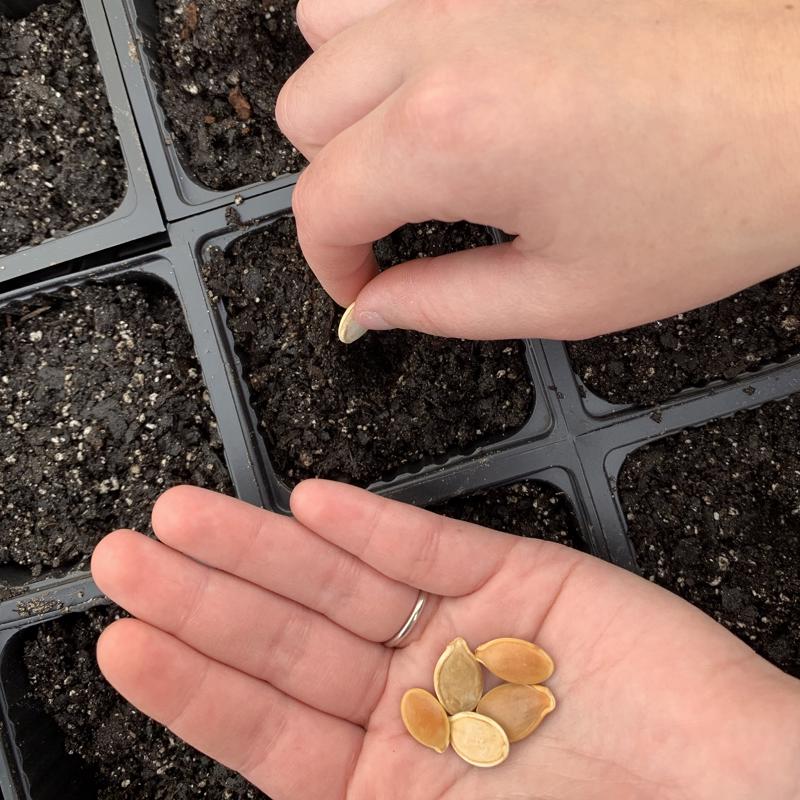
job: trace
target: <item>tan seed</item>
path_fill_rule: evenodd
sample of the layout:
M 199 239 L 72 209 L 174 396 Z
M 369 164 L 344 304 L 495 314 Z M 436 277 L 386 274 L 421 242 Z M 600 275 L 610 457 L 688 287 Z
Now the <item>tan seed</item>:
M 543 683 L 553 674 L 554 666 L 552 659 L 545 651 L 533 643 L 513 638 L 498 638 L 482 645 L 475 650 L 475 658 L 495 675 L 508 683 L 533 685 Z
M 554 710 L 556 702 L 552 692 L 545 686 L 532 686 L 506 683 L 496 687 L 483 696 L 476 709 L 478 713 L 488 717 L 499 723 L 506 733 L 510 743 L 517 742 L 529 736 L 540 724 L 546 716 Z
M 341 342 L 345 344 L 351 344 L 365 335 L 368 331 L 364 328 L 354 319 L 355 302 L 346 309 L 341 318 L 338 328 L 338 336 Z
M 438 661 L 434 673 L 434 685 L 436 696 L 450 715 L 466 711 L 474 711 L 483 693 L 484 678 L 482 670 L 464 639 L 459 637 L 450 643 Z
M 479 767 L 492 767 L 501 764 L 509 755 L 510 746 L 508 738 L 502 727 L 495 721 L 485 716 L 472 712 L 462 712 L 450 718 L 451 734 L 451 744 L 456 753 L 469 764 Z
M 437 699 L 429 692 L 419 688 L 407 690 L 401 701 L 401 717 L 408 731 L 415 740 L 439 753 L 443 753 L 448 748 L 450 737 L 450 723 L 446 712 Z

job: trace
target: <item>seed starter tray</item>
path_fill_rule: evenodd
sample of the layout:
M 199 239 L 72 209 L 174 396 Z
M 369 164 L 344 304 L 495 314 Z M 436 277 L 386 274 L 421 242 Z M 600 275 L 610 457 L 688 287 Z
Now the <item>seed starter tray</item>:
M 184 165 L 179 150 L 170 133 L 169 124 L 159 100 L 160 90 L 155 76 L 158 18 L 154 0 L 103 0 L 133 109 L 148 159 L 152 168 L 163 210 L 168 221 L 174 221 L 258 195 L 268 190 L 280 188 L 294 183 L 297 175 L 285 175 L 271 181 L 259 182 L 230 191 L 216 191 L 201 184 Z
M 201 369 L 224 448 L 226 464 L 237 495 L 248 502 L 260 504 L 262 499 L 252 465 L 248 460 L 247 451 L 242 440 L 244 434 L 233 400 L 228 391 L 228 382 L 220 377 L 226 368 L 217 349 L 205 343 L 208 332 L 208 323 L 203 308 L 202 289 L 189 272 L 176 269 L 167 252 L 73 274 L 0 295 L 0 311 L 9 304 L 67 287 L 73 287 L 95 282 L 121 282 L 125 281 L 146 282 L 158 281 L 170 289 L 178 299 L 184 314 L 184 319 L 195 344 L 195 356 Z M 32 591 L 52 589 L 78 578 L 89 577 L 85 568 L 47 570 L 42 577 L 31 581 L 27 570 L 13 565 L 0 566 L 0 578 L 6 585 Z M 0 605 L 0 626 L 19 617 L 17 606 L 25 608 L 25 596 Z
M 115 55 L 101 0 L 82 0 L 106 83 L 129 172 L 129 191 L 120 209 L 102 222 L 0 259 L 0 307 L 38 294 L 92 281 L 161 280 L 179 298 L 217 421 L 231 480 L 240 499 L 286 514 L 290 492 L 273 470 L 222 304 L 211 302 L 202 279 L 201 266 L 210 247 L 226 248 L 242 236 L 263 229 L 289 213 L 295 175 L 225 193 L 208 190 L 188 175 L 172 142 L 152 75 L 152 47 L 156 20 L 153 0 L 102 0 L 116 50 Z M 563 342 L 528 340 L 524 348 L 536 401 L 530 418 L 521 430 L 462 453 L 407 469 L 369 487 L 378 494 L 422 506 L 433 505 L 461 495 L 521 481 L 545 481 L 565 494 L 575 511 L 587 551 L 636 571 L 635 553 L 627 535 L 624 513 L 616 493 L 616 483 L 624 458 L 639 447 L 691 427 L 800 392 L 800 357 L 705 387 L 687 390 L 654 407 L 614 406 L 587 390 L 575 373 Z M 0 789 L 4 800 L 91 800 L 95 791 L 80 761 L 63 753 L 63 738 L 52 721 L 34 712 L 23 702 L 28 684 L 21 658 L 21 641 L 39 624 L 105 601 L 84 568 L 49 573 L 34 581 L 21 583 L 19 568 L 0 568 L 0 578 L 20 587 L 21 595 L 0 603 L 0 724 L 4 729 L 0 751 Z M 137 125 L 154 175 L 171 243 L 168 247 L 133 257 L 110 257 L 102 266 L 86 270 L 75 266 L 94 252 L 140 240 L 164 227 L 136 133 Z M 0 0 L 0 10 L 20 15 L 36 6 L 40 0 Z M 42 279 L 52 265 L 69 274 Z
M 117 209 L 104 219 L 66 234 L 0 257 L 0 282 L 27 275 L 36 271 L 138 240 L 163 231 L 164 225 L 117 59 L 101 0 L 81 0 L 85 18 L 90 31 L 114 120 L 127 173 L 127 187 L 125 195 Z M 48 0 L 0 0 L 0 13 L 13 17 L 24 16 Z

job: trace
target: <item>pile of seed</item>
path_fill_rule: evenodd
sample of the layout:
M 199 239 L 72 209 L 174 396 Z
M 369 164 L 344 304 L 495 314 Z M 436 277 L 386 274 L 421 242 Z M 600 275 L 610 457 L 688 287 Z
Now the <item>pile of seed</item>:
M 466 762 L 477 767 L 495 767 L 507 760 L 511 744 L 523 740 L 535 731 L 547 715 L 555 709 L 556 701 L 551 691 L 541 684 L 553 675 L 554 664 L 550 656 L 535 644 L 515 638 L 498 638 L 481 645 L 473 653 L 464 639 L 459 637 L 448 645 L 435 667 L 433 679 L 436 696 L 423 689 L 415 688 L 406 692 L 401 701 L 401 717 L 408 731 L 415 740 L 439 753 L 445 752 L 449 746 Z M 483 667 L 505 682 L 485 693 Z

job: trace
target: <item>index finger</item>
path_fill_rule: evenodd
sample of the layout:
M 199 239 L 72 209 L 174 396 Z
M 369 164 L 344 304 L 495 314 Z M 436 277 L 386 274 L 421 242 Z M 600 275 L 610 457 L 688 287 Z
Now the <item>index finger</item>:
M 297 519 L 324 538 L 345 549 L 391 578 L 437 595 L 455 597 L 467 595 L 477 590 L 504 567 L 513 548 L 521 544 L 528 547 L 547 547 L 547 543 L 519 539 L 511 535 L 494 532 L 473 524 L 449 519 L 407 504 L 387 499 L 349 485 L 321 480 L 310 480 L 302 483 L 294 490 L 291 499 L 292 510 Z M 564 563 L 577 556 L 564 547 Z
M 395 0 L 299 0 L 297 7 L 297 21 L 301 31 L 311 47 L 315 49 L 347 28 L 390 5 Z

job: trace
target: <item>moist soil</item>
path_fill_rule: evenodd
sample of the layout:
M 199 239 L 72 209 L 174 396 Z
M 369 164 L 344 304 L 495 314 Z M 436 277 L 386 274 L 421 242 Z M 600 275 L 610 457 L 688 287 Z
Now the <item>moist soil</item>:
M 477 524 L 492 529 L 530 538 L 542 539 L 586 551 L 578 521 L 569 501 L 565 495 L 548 484 L 532 481 L 524 481 L 461 496 L 428 508 L 428 510 L 456 519 Z
M 103 628 L 124 614 L 114 606 L 72 615 L 38 626 L 35 633 L 25 644 L 23 658 L 30 685 L 29 701 L 44 707 L 63 733 L 66 752 L 80 757 L 88 766 L 97 787 L 97 800 L 188 800 L 195 798 L 222 800 L 264 800 L 265 796 L 237 774 L 206 757 L 175 737 L 164 727 L 141 714 L 123 699 L 101 676 L 95 658 L 96 642 Z
M 11 19 L 0 14 L 0 205 L 0 254 L 10 254 L 16 250 L 100 221 L 116 209 L 125 194 L 127 173 L 89 30 L 78 0 L 61 0 L 54 4 L 42 5 L 22 19 Z
M 307 477 L 318 476 L 366 485 L 397 472 L 457 452 L 469 452 L 482 443 L 519 429 L 530 417 L 534 394 L 521 343 L 508 341 L 483 343 L 431 337 L 404 331 L 371 334 L 347 347 L 336 338 L 341 311 L 325 293 L 301 255 L 293 218 L 283 218 L 264 231 L 238 239 L 227 252 L 212 251 L 204 271 L 212 297 L 223 302 L 251 393 L 251 401 L 263 430 L 275 471 L 290 486 Z M 491 243 L 487 229 L 461 224 L 430 223 L 403 228 L 375 248 L 383 267 L 423 255 L 434 255 Z
M 800 397 L 691 429 L 635 451 L 625 463 L 617 485 L 640 566 L 646 576 L 698 606 L 783 670 L 800 678 L 800 484 L 796 478 L 800 472 Z
M 575 370 L 592 392 L 613 403 L 647 405 L 656 404 L 685 389 L 703 386 L 713 381 L 728 380 L 768 364 L 782 361 L 800 352 L 800 268 L 769 280 L 724 300 L 691 312 L 620 333 L 571 344 L 569 351 Z
M 149 531 L 149 510 L 160 493 L 173 484 L 190 483 L 229 493 L 230 485 L 221 444 L 180 306 L 170 291 L 154 281 L 150 283 L 99 284 L 61 290 L 0 309 L 0 563 L 20 565 L 34 577 L 47 568 L 82 565 L 102 536 L 119 526 Z
M 160 99 L 168 119 L 170 131 L 180 147 L 185 165 L 205 186 L 215 190 L 228 190 L 298 171 L 306 164 L 302 157 L 282 135 L 275 120 L 275 104 L 281 88 L 292 73 L 312 54 L 297 26 L 295 16 L 297 0 L 156 0 L 159 21 L 158 50 L 155 69 L 160 88 Z

